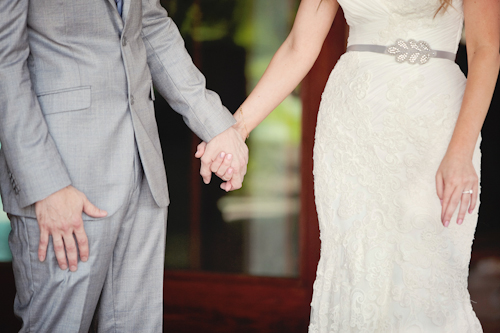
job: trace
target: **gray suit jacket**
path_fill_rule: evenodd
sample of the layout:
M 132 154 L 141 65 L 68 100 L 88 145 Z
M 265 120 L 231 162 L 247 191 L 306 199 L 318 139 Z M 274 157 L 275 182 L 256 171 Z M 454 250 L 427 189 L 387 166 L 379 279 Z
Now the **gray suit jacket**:
M 138 149 L 145 174 L 156 202 L 161 207 L 169 204 L 167 184 L 153 106 L 154 95 L 152 83 L 175 110 L 183 116 L 186 123 L 201 139 L 208 141 L 234 123 L 232 116 L 223 106 L 218 96 L 205 88 L 205 79 L 192 63 L 177 28 L 157 0 L 125 0 L 122 17 L 118 14 L 114 0 L 9 0 L 0 2 L 0 167 L 0 188 L 5 212 L 17 215 L 34 217 L 34 203 L 71 184 L 87 195 L 90 201 L 112 214 L 126 201 L 133 178 L 134 157 Z

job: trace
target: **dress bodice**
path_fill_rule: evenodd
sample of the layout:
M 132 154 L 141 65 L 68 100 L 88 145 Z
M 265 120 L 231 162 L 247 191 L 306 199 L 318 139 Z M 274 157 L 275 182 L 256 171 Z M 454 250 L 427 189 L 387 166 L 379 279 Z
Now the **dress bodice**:
M 436 13 L 440 5 L 440 0 L 372 0 L 368 1 L 360 0 L 338 0 L 343 10 L 350 29 L 348 45 L 359 44 L 374 44 L 387 46 L 393 44 L 399 38 L 407 40 L 411 39 L 427 41 L 433 49 L 452 52 L 456 52 L 461 35 L 463 23 L 463 7 L 462 0 L 454 0 L 452 5 L 444 12 Z

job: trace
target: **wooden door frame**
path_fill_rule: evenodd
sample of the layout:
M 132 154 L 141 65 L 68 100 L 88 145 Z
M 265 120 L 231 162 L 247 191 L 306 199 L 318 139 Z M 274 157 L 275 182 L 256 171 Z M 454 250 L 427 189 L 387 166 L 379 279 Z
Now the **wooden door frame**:
M 166 270 L 164 281 L 164 332 L 305 332 L 308 326 L 312 291 L 320 249 L 319 230 L 313 191 L 312 158 L 316 120 L 322 92 L 332 68 L 346 47 L 347 26 L 340 9 L 317 61 L 302 83 L 301 94 L 303 107 L 302 120 L 301 167 L 301 202 L 299 246 L 299 257 L 300 273 L 298 278 L 281 278 L 261 277 L 233 274 L 223 274 L 195 271 Z

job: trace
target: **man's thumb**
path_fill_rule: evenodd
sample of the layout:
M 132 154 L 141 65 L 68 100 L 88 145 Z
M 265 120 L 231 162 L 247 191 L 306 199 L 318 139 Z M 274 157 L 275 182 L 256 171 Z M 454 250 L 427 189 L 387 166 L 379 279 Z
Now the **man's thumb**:
M 98 208 L 94 205 L 87 199 L 85 197 L 83 208 L 83 212 L 89 216 L 94 218 L 105 217 L 107 214 L 107 212 Z
M 206 144 L 205 142 L 201 142 L 197 147 L 197 152 L 196 150 L 195 156 L 196 158 L 200 158 L 204 155 L 206 146 Z

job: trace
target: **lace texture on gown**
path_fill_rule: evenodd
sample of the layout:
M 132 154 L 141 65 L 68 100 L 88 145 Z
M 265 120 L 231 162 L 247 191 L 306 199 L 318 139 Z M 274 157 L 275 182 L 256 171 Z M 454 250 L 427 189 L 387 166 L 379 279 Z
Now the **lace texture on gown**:
M 321 258 L 318 265 L 313 297 L 309 332 L 483 332 L 472 308 L 467 286 L 468 268 L 473 237 L 477 221 L 477 209 L 466 217 L 462 226 L 455 225 L 456 213 L 449 227 L 444 229 L 440 221 L 441 206 L 435 190 L 435 175 L 452 134 L 462 100 L 466 79 L 456 64 L 450 60 L 433 58 L 425 65 L 398 63 L 389 55 L 367 52 L 349 52 L 342 56 L 331 74 L 323 95 L 318 118 L 314 151 L 315 194 L 321 234 Z M 463 14 L 461 0 L 457 1 L 444 13 L 435 14 L 439 0 L 340 0 L 350 28 L 349 44 L 365 44 L 392 45 L 398 38 L 424 40 L 434 49 L 456 52 L 462 28 Z M 479 175 L 480 154 L 478 141 L 473 162 Z

